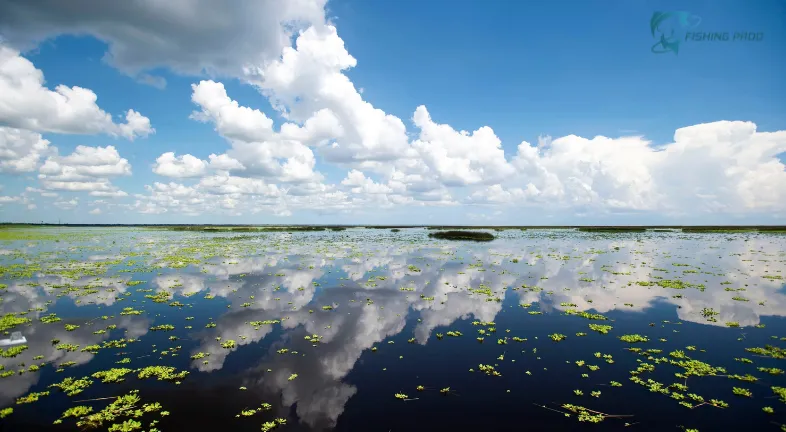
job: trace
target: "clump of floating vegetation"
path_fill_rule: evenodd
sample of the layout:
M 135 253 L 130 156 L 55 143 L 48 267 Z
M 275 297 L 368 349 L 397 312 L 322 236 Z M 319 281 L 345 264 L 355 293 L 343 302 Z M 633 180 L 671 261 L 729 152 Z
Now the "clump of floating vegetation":
M 145 379 L 151 377 L 156 377 L 160 381 L 165 380 L 180 381 L 188 375 L 189 371 L 183 371 L 177 372 L 176 368 L 167 366 L 148 366 L 137 370 L 139 379 Z
M 760 347 L 749 348 L 745 348 L 745 350 L 754 354 L 762 356 L 769 357 L 777 359 L 786 359 L 786 349 L 785 349 L 770 345 L 765 345 L 764 349 Z
M 631 343 L 636 343 L 647 342 L 650 340 L 645 336 L 644 336 L 637 334 L 632 334 L 628 335 L 624 335 L 619 337 L 620 340 L 624 342 Z
M 592 330 L 602 334 L 607 334 L 613 327 L 610 325 L 605 325 L 590 323 L 588 325 L 591 331 Z
M 117 398 L 99 412 L 92 413 L 92 407 L 75 407 L 66 411 L 61 418 L 72 417 L 78 417 L 76 425 L 82 429 L 95 429 L 100 428 L 107 423 L 113 423 L 107 430 L 114 432 L 128 432 L 141 429 L 141 422 L 133 420 L 144 416 L 145 414 L 158 412 L 160 416 L 165 416 L 169 414 L 167 411 L 163 411 L 160 403 L 156 402 L 139 405 L 141 399 L 138 394 L 138 390 L 132 390 L 132 391 Z M 128 418 L 120 424 L 115 422 L 124 418 Z
M 490 233 L 479 231 L 440 231 L 429 233 L 429 237 L 438 239 L 451 240 L 459 240 L 482 241 L 490 241 L 496 238 Z
M 124 381 L 124 376 L 135 371 L 127 368 L 113 368 L 111 369 L 97 372 L 91 375 L 93 378 L 100 379 L 104 383 L 113 383 L 120 382 Z
M 0 332 L 3 332 L 12 328 L 19 325 L 24 324 L 31 322 L 29 318 L 22 316 L 17 316 L 17 313 L 6 313 L 0 317 Z

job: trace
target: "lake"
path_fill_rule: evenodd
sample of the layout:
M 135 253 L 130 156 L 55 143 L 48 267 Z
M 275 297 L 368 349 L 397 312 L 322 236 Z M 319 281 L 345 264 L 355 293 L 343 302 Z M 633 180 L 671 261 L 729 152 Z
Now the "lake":
M 786 235 L 758 233 L 684 233 L 677 231 L 602 233 L 541 229 L 491 231 L 497 238 L 489 243 L 430 239 L 428 229 L 352 229 L 308 232 L 195 232 L 137 228 L 27 228 L 6 230 L 0 238 L 0 340 L 19 330 L 28 343 L 0 348 L 0 431 L 90 430 L 375 431 L 386 432 L 425 431 L 593 430 L 674 431 L 786 430 L 785 322 Z

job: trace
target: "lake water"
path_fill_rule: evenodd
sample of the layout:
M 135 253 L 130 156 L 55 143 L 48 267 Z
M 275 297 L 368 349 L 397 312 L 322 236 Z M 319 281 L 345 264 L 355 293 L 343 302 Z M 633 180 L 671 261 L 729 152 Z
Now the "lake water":
M 427 229 L 349 229 L 342 231 L 279 233 L 205 233 L 145 229 L 49 228 L 15 231 L 0 243 L 0 310 L 6 332 L 22 331 L 28 348 L 0 356 L 0 408 L 14 408 L 0 422 L 1 431 L 106 429 L 125 430 L 247 430 L 401 432 L 411 431 L 610 430 L 641 431 L 778 431 L 786 420 L 786 393 L 780 399 L 776 389 L 786 387 L 786 320 L 786 235 L 748 233 L 688 234 L 677 232 L 600 234 L 561 230 L 504 230 L 487 244 L 429 239 Z M 118 397 L 137 390 L 140 400 L 121 407 Z

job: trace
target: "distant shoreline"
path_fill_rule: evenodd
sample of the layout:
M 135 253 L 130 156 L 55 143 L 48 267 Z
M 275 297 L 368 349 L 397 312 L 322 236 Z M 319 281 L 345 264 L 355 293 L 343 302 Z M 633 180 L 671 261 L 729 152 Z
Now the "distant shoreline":
M 786 231 L 786 225 L 519 225 L 389 225 L 337 224 L 333 225 L 327 224 L 82 224 L 64 223 L 60 224 L 52 223 L 0 223 L 0 228 L 45 227 L 125 227 L 198 229 L 203 228 L 246 228 L 250 229 L 259 228 L 321 228 L 325 229 L 340 228 L 397 229 L 425 228 L 430 229 L 496 229 L 500 230 L 515 229 L 576 229 L 589 231 L 618 230 L 675 229 L 694 231 L 743 230 Z

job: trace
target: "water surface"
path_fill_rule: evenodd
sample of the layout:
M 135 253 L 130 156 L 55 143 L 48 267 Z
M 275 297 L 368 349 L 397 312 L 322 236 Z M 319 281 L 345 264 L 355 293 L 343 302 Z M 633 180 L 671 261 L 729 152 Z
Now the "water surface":
M 0 408 L 14 408 L 0 423 L 2 430 L 79 430 L 85 415 L 60 419 L 66 410 L 80 405 L 99 413 L 117 397 L 138 389 L 137 407 L 159 402 L 134 418 L 132 410 L 93 426 L 100 431 L 125 422 L 126 430 L 259 430 L 264 427 L 278 431 L 588 430 L 677 431 L 779 430 L 786 421 L 786 406 L 771 388 L 785 387 L 783 349 L 786 338 L 786 297 L 783 291 L 786 263 L 786 235 L 660 232 L 601 234 L 561 230 L 505 230 L 489 243 L 456 242 L 428 239 L 426 229 L 349 229 L 345 231 L 278 233 L 210 233 L 139 229 L 29 229 L 0 243 L 0 314 L 29 340 L 19 355 L 0 357 Z M 165 365 L 186 376 L 170 379 L 138 378 L 142 368 Z M 68 378 L 88 378 L 82 391 L 71 396 L 54 386 Z M 120 382 L 106 382 L 94 373 L 127 368 Z M 625 343 L 625 334 L 646 337 L 645 342 Z M 589 325 L 611 326 L 604 335 Z M 29 394 L 48 392 L 30 403 Z

